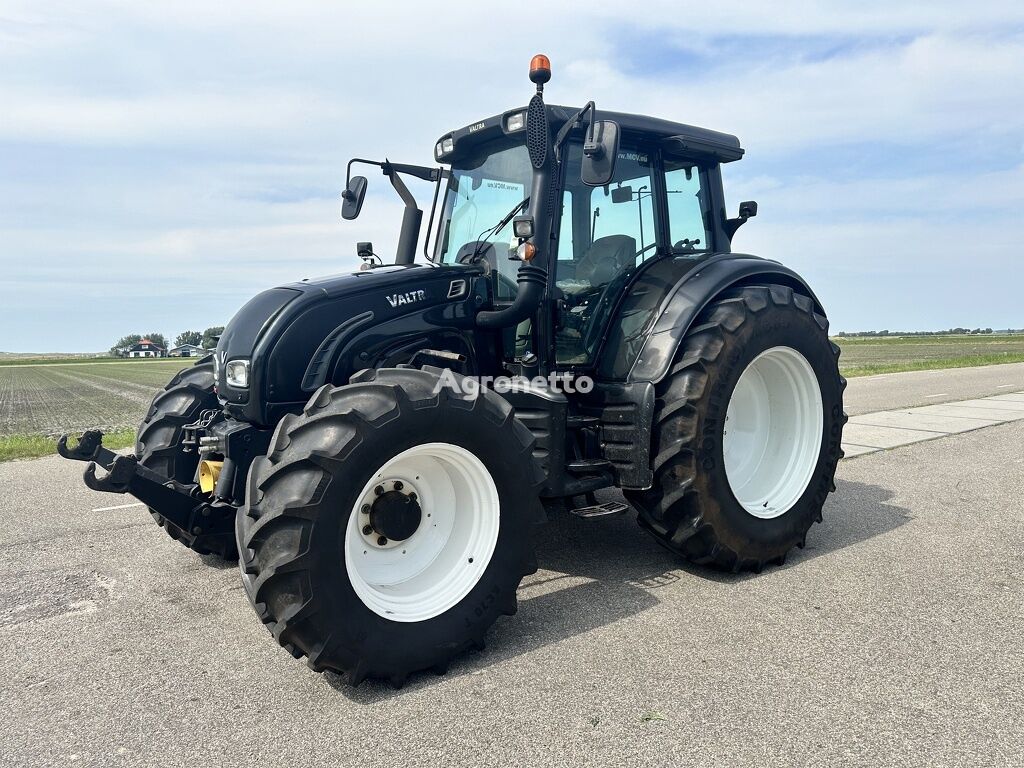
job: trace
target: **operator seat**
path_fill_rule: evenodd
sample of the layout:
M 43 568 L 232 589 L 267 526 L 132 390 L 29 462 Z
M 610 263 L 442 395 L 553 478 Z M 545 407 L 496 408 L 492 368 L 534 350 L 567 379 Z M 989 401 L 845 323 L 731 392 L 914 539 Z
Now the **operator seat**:
M 601 237 L 595 240 L 576 266 L 575 279 L 588 282 L 591 286 L 596 287 L 607 284 L 629 267 L 635 266 L 636 252 L 636 239 L 630 236 L 618 234 Z
M 620 290 L 628 275 L 633 271 L 636 261 L 636 239 L 627 235 L 610 235 L 596 239 L 576 264 L 572 279 L 557 282 L 558 288 L 564 292 L 574 306 L 570 313 L 573 320 L 567 322 L 556 333 L 561 360 L 571 362 L 584 362 L 595 344 L 595 338 L 603 327 L 603 313 L 599 311 L 608 293 Z

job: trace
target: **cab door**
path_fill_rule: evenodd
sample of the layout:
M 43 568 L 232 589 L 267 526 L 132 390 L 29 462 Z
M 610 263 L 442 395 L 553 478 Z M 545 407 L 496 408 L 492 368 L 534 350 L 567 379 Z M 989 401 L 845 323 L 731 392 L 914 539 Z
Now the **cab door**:
M 624 143 L 619 152 L 613 180 L 607 186 L 591 188 L 580 182 L 581 144 L 569 145 L 553 287 L 555 362 L 558 367 L 588 367 L 592 365 L 611 312 L 630 278 L 645 261 L 669 251 L 664 229 L 663 186 L 659 177 L 660 161 L 654 148 Z

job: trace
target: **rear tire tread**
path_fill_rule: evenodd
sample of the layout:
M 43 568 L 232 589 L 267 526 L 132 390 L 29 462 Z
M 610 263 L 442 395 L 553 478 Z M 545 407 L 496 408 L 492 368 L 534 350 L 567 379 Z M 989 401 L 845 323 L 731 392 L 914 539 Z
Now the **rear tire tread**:
M 816 312 L 812 299 L 785 286 L 769 285 L 735 289 L 705 310 L 681 342 L 675 362 L 664 380 L 657 385 L 653 426 L 653 485 L 645 491 L 627 491 L 626 495 L 638 510 L 638 523 L 665 547 L 697 564 L 714 566 L 734 573 L 746 570 L 760 572 L 767 563 L 784 562 L 785 553 L 762 558 L 743 557 L 721 541 L 713 526 L 706 520 L 701 495 L 694 486 L 699 472 L 696 461 L 702 404 L 709 395 L 709 375 L 717 365 L 728 339 L 735 336 L 747 323 L 758 323 L 758 316 L 771 305 L 791 308 L 809 315 L 821 331 L 827 333 L 828 320 Z M 835 490 L 834 477 L 842 452 L 841 447 L 828 462 L 829 486 Z M 829 340 L 842 392 L 847 382 L 838 373 L 839 347 Z M 843 412 L 837 420 L 840 446 L 842 427 L 848 419 Z M 818 523 L 822 519 L 820 511 L 814 517 Z M 805 535 L 796 543 L 803 547 Z

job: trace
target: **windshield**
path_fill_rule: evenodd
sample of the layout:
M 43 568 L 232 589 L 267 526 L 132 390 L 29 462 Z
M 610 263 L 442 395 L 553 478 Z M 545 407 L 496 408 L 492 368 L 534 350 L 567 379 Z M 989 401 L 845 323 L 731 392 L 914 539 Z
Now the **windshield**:
M 444 263 L 468 262 L 475 252 L 505 279 L 499 281 L 501 298 L 508 298 L 508 292 L 514 293 L 519 262 L 508 259 L 510 249 L 519 244 L 513 235 L 511 222 L 496 230 L 492 230 L 508 213 L 528 195 L 532 177 L 532 168 L 525 145 L 517 144 L 490 154 L 474 167 L 453 167 L 446 192 L 435 259 Z

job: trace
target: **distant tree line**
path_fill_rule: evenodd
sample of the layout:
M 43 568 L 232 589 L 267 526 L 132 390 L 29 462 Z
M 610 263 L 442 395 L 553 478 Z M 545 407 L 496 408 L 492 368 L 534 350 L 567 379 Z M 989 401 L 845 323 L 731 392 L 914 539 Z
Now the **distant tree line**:
M 174 347 L 188 344 L 199 346 L 205 349 L 213 349 L 216 345 L 217 339 L 224 330 L 223 326 L 208 327 L 203 332 L 191 330 L 183 331 L 175 337 Z M 122 356 L 129 349 L 143 340 L 147 339 L 166 350 L 168 349 L 166 338 L 162 333 L 154 332 L 146 334 L 128 334 L 120 338 L 109 350 L 111 356 Z
M 899 336 L 928 336 L 961 335 L 1012 334 L 1024 334 L 1024 329 L 1005 329 L 979 328 L 971 329 L 960 327 L 945 330 L 933 331 L 897 331 L 883 330 L 875 331 L 841 332 L 836 333 L 835 337 L 876 337 Z

